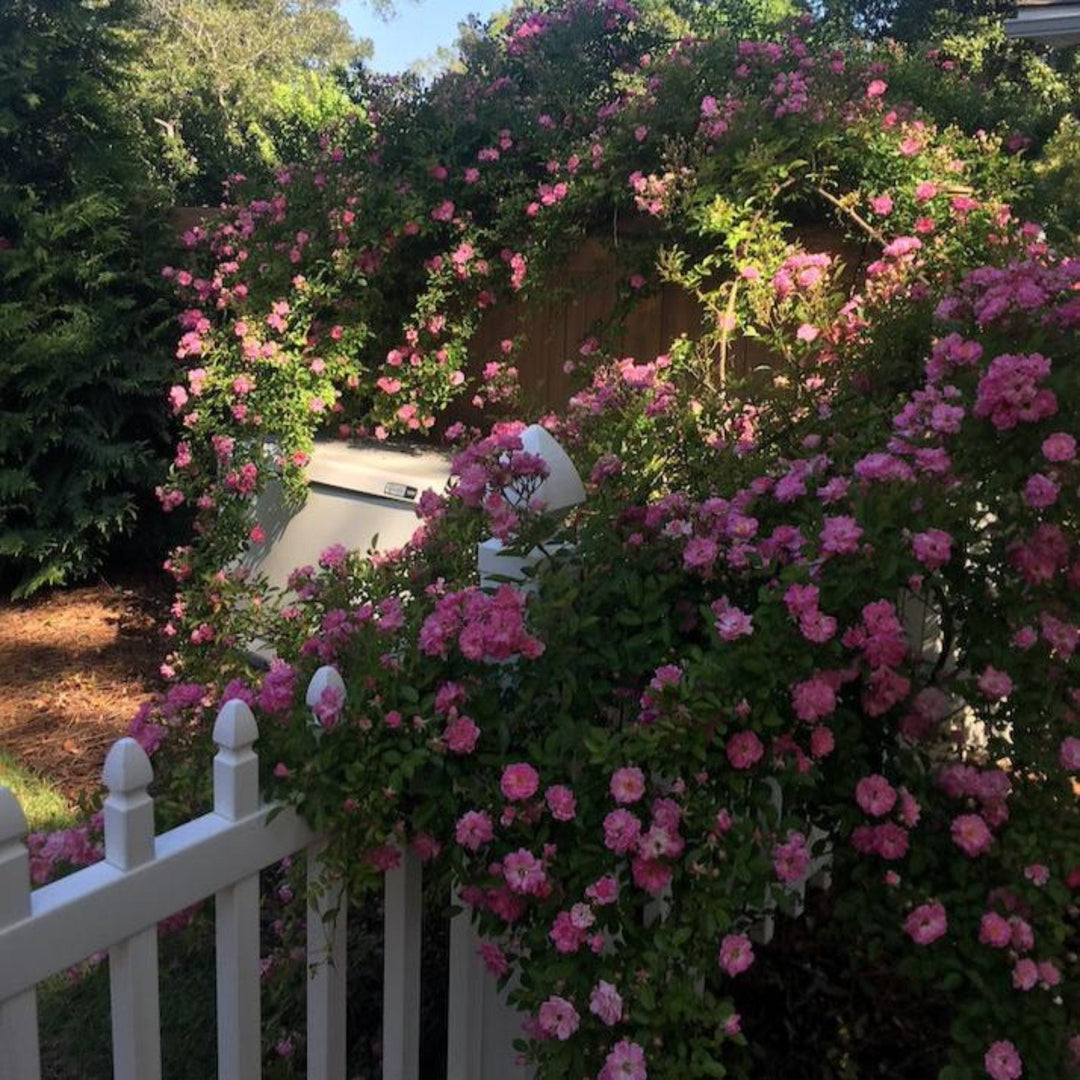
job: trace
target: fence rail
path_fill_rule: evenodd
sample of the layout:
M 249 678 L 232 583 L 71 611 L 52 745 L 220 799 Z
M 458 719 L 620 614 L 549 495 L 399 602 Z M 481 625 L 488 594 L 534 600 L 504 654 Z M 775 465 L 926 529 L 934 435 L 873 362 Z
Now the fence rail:
M 261 1071 L 262 1043 L 260 1000 L 260 870 L 300 851 L 306 854 L 308 882 L 307 945 L 307 1075 L 310 1080 L 344 1080 L 346 1069 L 346 899 L 319 859 L 326 844 L 291 811 L 263 803 L 259 794 L 256 721 L 246 704 L 234 700 L 221 708 L 214 726 L 213 811 L 156 837 L 150 760 L 135 739 L 123 738 L 110 749 L 102 775 L 109 794 L 104 804 L 105 860 L 42 887 L 31 889 L 26 817 L 12 793 L 0 786 L 0 1080 L 41 1080 L 36 986 L 98 951 L 108 950 L 115 1080 L 159 1080 L 161 1073 L 157 923 L 204 899 L 215 898 L 218 1080 L 257 1080 Z M 410 852 L 386 878 L 383 1062 L 384 1080 L 418 1080 L 420 1039 L 421 869 Z M 483 1080 L 483 1010 L 477 1010 L 472 992 L 478 977 L 475 936 L 464 915 L 452 924 L 448 1080 Z M 333 668 L 322 668 L 311 681 L 314 690 L 342 680 Z

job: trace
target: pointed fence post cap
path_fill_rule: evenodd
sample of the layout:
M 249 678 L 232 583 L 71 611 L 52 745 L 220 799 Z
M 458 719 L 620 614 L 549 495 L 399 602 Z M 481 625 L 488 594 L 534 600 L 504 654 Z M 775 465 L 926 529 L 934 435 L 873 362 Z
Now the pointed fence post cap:
M 319 702 L 324 691 L 329 688 L 338 691 L 343 701 L 345 696 L 345 685 L 338 671 L 332 667 L 327 665 L 318 669 L 310 681 L 306 695 L 306 703 L 309 708 L 313 709 Z
M 259 734 L 257 723 L 249 706 L 243 700 L 233 699 L 228 702 L 219 710 L 213 730 L 213 741 L 218 747 L 231 750 L 239 750 L 250 746 L 256 742 Z
M 136 740 L 130 737 L 125 737 L 116 742 L 108 753 L 103 770 L 103 781 L 111 794 L 128 794 L 145 790 L 153 779 L 153 769 L 146 753 Z
M 0 785 L 0 844 L 8 841 L 22 839 L 28 831 L 28 826 L 26 818 L 20 804 L 13 793 L 7 788 Z

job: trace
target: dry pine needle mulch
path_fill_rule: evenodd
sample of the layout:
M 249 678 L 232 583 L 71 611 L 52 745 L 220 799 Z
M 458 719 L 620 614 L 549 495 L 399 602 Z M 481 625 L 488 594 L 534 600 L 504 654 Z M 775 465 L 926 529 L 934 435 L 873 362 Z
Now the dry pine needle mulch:
M 157 670 L 166 649 L 159 630 L 168 615 L 170 583 L 159 574 L 151 573 L 53 592 L 23 603 L 0 600 L 0 750 L 12 755 L 25 767 L 52 782 L 71 800 L 98 790 L 104 757 L 114 740 L 123 735 L 138 706 L 162 686 Z

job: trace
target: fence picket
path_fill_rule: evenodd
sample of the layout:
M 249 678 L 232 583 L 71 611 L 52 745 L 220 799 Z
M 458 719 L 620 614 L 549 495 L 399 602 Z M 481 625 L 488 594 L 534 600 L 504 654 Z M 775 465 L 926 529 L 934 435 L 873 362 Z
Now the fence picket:
M 324 841 L 310 847 L 307 852 L 308 907 L 307 918 L 307 954 L 308 972 L 307 995 L 307 1080 L 344 1080 L 346 1068 L 345 1008 L 346 1000 L 346 899 L 343 887 L 327 877 L 320 855 L 326 846 Z
M 152 924 L 109 948 L 114 1080 L 160 1080 L 161 1068 L 157 938 L 157 927 Z M 154 859 L 154 804 L 146 790 L 154 775 L 147 755 L 133 738 L 118 740 L 107 756 L 102 776 L 110 793 L 104 804 L 106 862 L 121 871 L 129 871 Z M 139 926 L 139 912 L 131 912 L 133 925 Z
M 258 1080 L 261 1074 L 261 1015 L 259 953 L 259 879 L 257 873 L 215 893 L 218 1080 Z M 226 703 L 219 712 L 212 735 L 218 750 L 214 760 L 214 814 L 234 822 L 256 812 L 259 808 L 258 757 L 252 748 L 259 734 L 251 709 L 239 699 Z
M 383 1030 L 383 1080 L 418 1080 L 419 1073 L 421 948 L 422 918 L 422 867 L 415 853 L 406 848 L 400 866 L 385 875 L 384 979 Z
M 31 915 L 31 896 L 28 852 L 22 840 L 28 830 L 25 816 L 15 796 L 6 788 L 0 786 L 0 927 L 23 920 Z M 40 1080 L 40 1056 L 39 1052 L 36 990 L 32 989 L 0 1003 L 0 1080 Z
M 314 834 L 291 809 L 265 806 L 259 797 L 256 720 L 247 706 L 236 700 L 221 708 L 214 729 L 214 811 L 154 837 L 154 805 L 148 791 L 154 775 L 147 755 L 134 739 L 121 739 L 109 751 L 102 777 L 109 793 L 104 806 L 105 860 L 32 892 L 25 818 L 13 794 L 0 787 L 0 950 L 9 960 L 0 971 L 0 1048 L 0 1080 L 41 1080 L 35 983 L 97 949 L 108 948 L 115 1080 L 161 1080 L 161 1053 L 157 921 L 211 895 L 216 902 L 218 1080 L 259 1080 L 261 1064 L 259 949 L 259 869 L 300 850 L 305 853 L 308 884 L 307 1074 L 310 1080 L 344 1080 L 346 1069 L 346 897 L 343 883 L 325 867 L 326 836 Z M 399 868 L 386 876 L 384 1070 L 385 1080 L 419 1080 L 422 872 L 418 857 L 408 850 Z M 467 1005 L 468 1030 L 450 1046 L 451 1076 L 462 1080 L 510 1074 L 500 1063 L 490 1070 L 485 1042 L 486 982 L 477 960 L 471 927 L 459 919 L 452 949 L 457 967 L 466 949 L 467 987 L 456 977 L 452 984 L 451 1026 Z M 325 666 L 316 673 L 308 690 L 309 705 L 332 703 L 334 690 L 343 702 L 345 687 L 337 671 Z
M 475 1080 L 482 1075 L 484 980 L 489 977 L 477 952 L 480 940 L 472 925 L 468 909 L 461 911 L 452 918 L 450 926 L 447 1068 L 447 1080 Z
M 344 1080 L 346 1068 L 346 935 L 347 899 L 342 883 L 328 874 L 321 857 L 327 845 L 323 840 L 307 848 L 307 954 L 308 972 L 307 995 L 307 1080 Z M 330 690 L 342 704 L 345 699 L 345 685 L 340 675 L 332 666 L 323 666 L 314 673 L 306 693 L 306 703 L 313 710 Z M 313 715 L 313 723 L 318 726 L 318 717 Z

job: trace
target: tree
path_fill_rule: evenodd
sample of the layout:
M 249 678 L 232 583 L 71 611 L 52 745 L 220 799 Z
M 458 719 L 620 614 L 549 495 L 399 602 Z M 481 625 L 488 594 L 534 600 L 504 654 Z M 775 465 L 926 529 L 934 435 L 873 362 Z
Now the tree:
M 851 25 L 858 32 L 874 38 L 890 37 L 903 41 L 925 41 L 934 22 L 940 16 L 946 16 L 955 21 L 984 16 L 1003 18 L 1016 8 L 1016 0 L 826 0 L 824 7 L 827 14 L 844 25 Z
M 232 172 L 282 165 L 282 129 L 307 128 L 310 134 L 354 108 L 332 73 L 371 50 L 369 43 L 357 41 L 337 9 L 337 0 L 144 0 L 140 34 L 143 52 L 137 93 L 145 127 L 162 151 L 161 168 L 181 202 L 217 202 L 222 181 Z
M 0 6 L 0 577 L 17 582 L 17 594 L 86 574 L 98 565 L 110 543 L 131 526 L 139 502 L 161 467 L 155 448 L 165 445 L 162 397 L 170 358 L 162 342 L 166 319 L 152 270 L 160 258 L 160 209 L 140 152 L 140 135 L 124 103 L 129 93 L 135 11 L 132 0 L 11 0 Z

